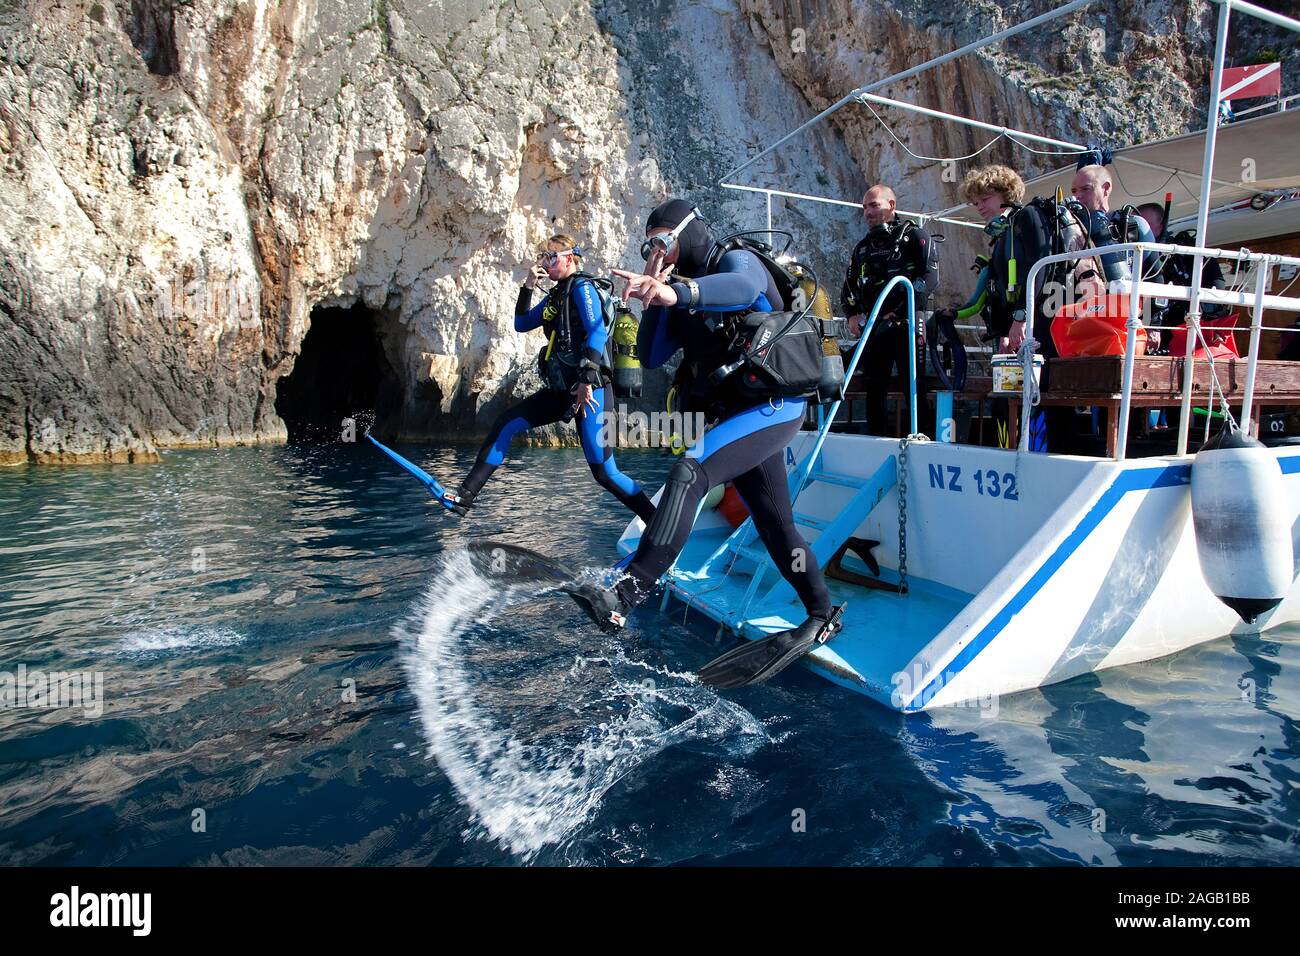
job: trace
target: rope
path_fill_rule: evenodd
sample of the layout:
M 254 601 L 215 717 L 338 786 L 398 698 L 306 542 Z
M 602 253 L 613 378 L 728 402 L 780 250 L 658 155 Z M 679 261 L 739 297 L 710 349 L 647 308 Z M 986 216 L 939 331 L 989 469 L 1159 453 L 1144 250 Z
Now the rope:
M 979 155 L 997 143 L 1006 134 L 1000 134 L 974 152 L 964 156 L 954 157 L 931 157 L 919 155 L 911 150 L 894 132 L 869 102 L 859 100 L 871 113 L 885 130 L 903 150 L 915 159 L 924 162 L 952 162 L 969 160 Z
M 1069 149 L 1065 150 L 1043 150 L 1032 147 L 1016 138 L 1014 134 L 1008 133 L 1002 134 L 1013 143 L 1028 152 L 1038 155 L 1078 156 L 1090 152 L 1090 150 Z
M 1018 360 L 1022 366 L 1024 377 L 1024 402 L 1026 409 L 1039 405 L 1041 394 L 1038 380 L 1033 374 L 1033 360 L 1040 343 L 1031 335 L 1027 333 L 1025 338 L 1020 345 L 1017 354 Z

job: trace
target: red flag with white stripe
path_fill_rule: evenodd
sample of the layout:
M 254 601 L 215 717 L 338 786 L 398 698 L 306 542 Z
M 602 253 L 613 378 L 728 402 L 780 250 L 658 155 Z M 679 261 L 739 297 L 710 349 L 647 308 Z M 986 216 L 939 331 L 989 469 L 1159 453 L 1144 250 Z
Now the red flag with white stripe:
M 1281 63 L 1275 62 L 1234 68 L 1224 68 L 1222 76 L 1220 99 L 1244 99 L 1280 95 L 1281 85 Z

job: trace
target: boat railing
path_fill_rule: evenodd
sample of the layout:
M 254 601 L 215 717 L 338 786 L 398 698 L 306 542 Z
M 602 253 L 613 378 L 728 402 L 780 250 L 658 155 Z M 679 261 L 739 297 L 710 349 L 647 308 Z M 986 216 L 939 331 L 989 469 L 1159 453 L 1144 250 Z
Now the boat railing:
M 1026 328 L 1034 328 L 1037 283 L 1042 270 L 1051 264 L 1095 257 L 1101 253 L 1131 253 L 1131 262 L 1142 263 L 1144 253 L 1194 256 L 1193 277 L 1199 277 L 1205 259 L 1228 259 L 1255 264 L 1255 287 L 1253 292 L 1205 289 L 1197 283 L 1189 287 L 1141 280 L 1112 280 L 1108 295 L 1128 297 L 1129 302 L 1116 452 L 1116 461 L 1126 458 L 1137 329 L 1142 327 L 1140 305 L 1142 296 L 1188 301 L 1190 305 L 1186 321 L 1188 332 L 1184 361 L 1177 455 L 1186 455 L 1196 347 L 1204 341 L 1199 319 L 1201 303 L 1252 307 L 1247 371 L 1242 400 L 1242 420 L 1250 426 L 1264 309 L 1300 313 L 1300 297 L 1267 294 L 1266 286 L 1272 265 L 1300 265 L 1300 257 L 1252 252 L 1247 249 L 1229 250 L 1149 242 L 1107 244 L 1102 251 L 1094 247 L 1045 256 L 1032 266 L 1026 279 Z M 1026 368 L 1021 414 L 1020 451 L 1027 451 L 1028 419 L 1031 412 L 1030 392 L 1034 385 L 1031 370 Z M 1213 372 L 1213 359 L 1206 357 Z
M 840 395 L 823 414 L 819 407 L 818 414 L 818 435 L 811 453 L 807 457 L 804 465 L 794 479 L 791 486 L 792 497 L 797 498 L 813 469 L 832 425 L 844 400 L 844 397 L 875 324 L 884 304 L 889 298 L 894 288 L 900 286 L 904 288 L 907 302 L 907 317 L 910 341 L 916 341 L 915 291 L 912 282 L 906 276 L 895 276 L 888 281 L 878 295 L 846 368 Z M 909 349 L 909 386 L 910 434 L 916 434 L 918 429 L 917 390 L 917 349 Z
M 1300 104 L 1300 93 L 1285 97 L 1281 97 L 1264 104 L 1241 110 L 1234 110 L 1234 122 L 1246 116 L 1269 111 L 1284 112 L 1289 109 L 1295 104 Z

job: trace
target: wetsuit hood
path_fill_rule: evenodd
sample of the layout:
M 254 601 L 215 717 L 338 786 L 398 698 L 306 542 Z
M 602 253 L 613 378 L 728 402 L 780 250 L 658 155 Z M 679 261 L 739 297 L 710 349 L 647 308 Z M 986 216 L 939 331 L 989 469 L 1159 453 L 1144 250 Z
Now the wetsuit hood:
M 680 249 L 674 273 L 687 278 L 697 278 L 702 275 L 714 243 L 714 238 L 707 224 L 697 217 L 686 226 L 678 240 Z M 688 217 L 693 207 L 691 203 L 681 199 L 671 199 L 656 207 L 646 221 L 646 231 L 657 228 L 673 229 Z

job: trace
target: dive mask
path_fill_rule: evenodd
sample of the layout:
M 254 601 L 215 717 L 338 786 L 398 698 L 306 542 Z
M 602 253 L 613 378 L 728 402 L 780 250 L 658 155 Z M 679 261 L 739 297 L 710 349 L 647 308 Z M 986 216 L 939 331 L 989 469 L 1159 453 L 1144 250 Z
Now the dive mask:
M 549 251 L 542 253 L 539 257 L 540 263 L 545 267 L 549 267 L 556 264 L 560 257 L 572 254 L 581 255 L 583 251 L 578 247 L 557 251 Z
M 996 238 L 1000 237 L 1006 230 L 1010 224 L 1010 220 L 1006 214 L 1000 214 L 988 222 L 984 227 L 984 232 L 991 237 Z
M 648 238 L 642 243 L 640 251 L 643 261 L 648 261 L 657 252 L 662 252 L 664 256 L 670 254 L 688 225 L 693 221 L 702 217 L 697 208 L 693 207 L 688 215 L 669 233 Z

